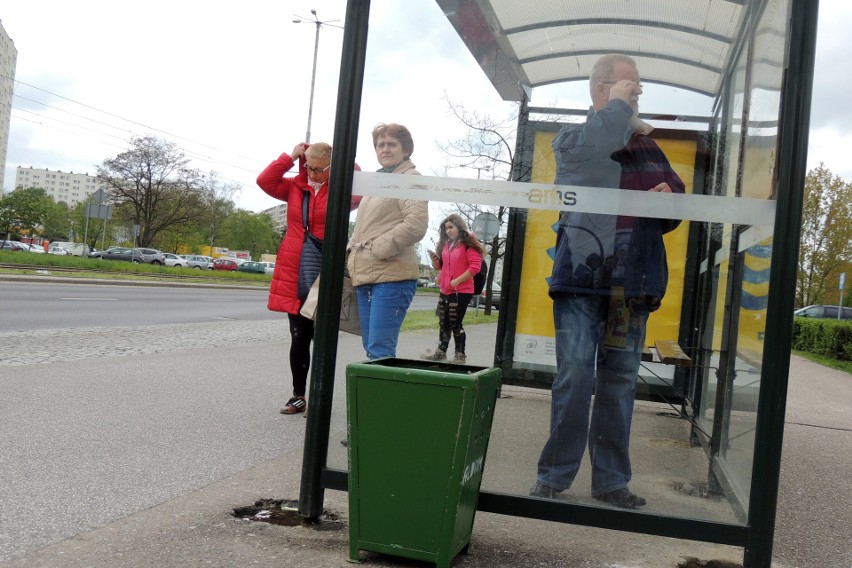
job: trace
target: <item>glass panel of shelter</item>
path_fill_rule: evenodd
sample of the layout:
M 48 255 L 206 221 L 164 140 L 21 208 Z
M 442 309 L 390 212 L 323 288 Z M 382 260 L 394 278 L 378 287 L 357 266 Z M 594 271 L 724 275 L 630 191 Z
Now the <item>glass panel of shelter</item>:
M 580 116 L 536 116 L 517 139 L 515 176 L 524 180 L 511 183 L 496 161 L 452 160 L 429 147 L 430 142 L 461 139 L 466 133 L 447 119 L 447 102 L 440 98 L 412 100 L 411 84 L 403 72 L 397 82 L 388 78 L 378 53 L 369 48 L 357 159 L 364 172 L 356 174 L 356 189 L 375 199 L 428 199 L 428 223 L 416 252 L 418 276 L 431 285 L 417 287 L 407 317 L 434 321 L 427 329 L 409 330 L 407 323 L 398 337 L 395 356 L 413 359 L 434 355 L 439 339 L 435 312 L 439 297 L 427 250 L 436 250 L 441 222 L 455 212 L 468 222 L 478 213 L 510 206 L 520 223 L 500 225 L 500 236 L 509 239 L 501 256 L 521 242 L 511 273 L 503 270 L 504 255 L 496 263 L 494 282 L 518 293 L 502 298 L 497 311 L 503 317 L 507 335 L 497 338 L 497 323 L 474 323 L 484 315 L 482 306 L 469 306 L 465 320 L 466 365 L 491 366 L 500 361 L 508 378 L 496 407 L 482 490 L 528 496 L 536 483 L 550 482 L 556 501 L 593 506 L 611 506 L 593 497 L 607 482 L 593 479 L 588 447 L 579 453 L 579 467 L 569 489 L 565 481 L 574 473 L 542 474 L 558 456 L 570 461 L 564 449 L 573 443 L 564 432 L 551 434 L 552 420 L 570 412 L 590 413 L 582 401 L 556 405 L 549 387 L 557 372 L 556 353 L 575 340 L 576 330 L 557 341 L 553 299 L 555 262 L 564 262 L 556 246 L 557 231 L 579 240 L 598 221 L 608 219 L 608 231 L 588 240 L 569 274 L 575 284 L 556 293 L 566 298 L 591 297 L 600 316 L 589 372 L 600 379 L 625 361 L 617 355 L 628 345 L 631 318 L 643 313 L 623 275 L 632 269 L 620 262 L 619 250 L 629 258 L 637 219 L 659 219 L 646 211 L 670 211 L 668 219 L 686 219 L 663 236 L 669 279 L 660 307 L 654 304 L 639 351 L 637 398 L 611 415 L 627 418 L 631 462 L 630 490 L 648 500 L 641 510 L 658 514 L 736 523 L 745 523 L 751 472 L 755 422 L 772 231 L 764 218 L 760 227 L 743 221 L 736 200 L 765 200 L 774 196 L 772 169 L 776 151 L 781 67 L 767 64 L 765 58 L 748 67 L 758 54 L 784 53 L 770 30 L 782 31 L 787 2 L 779 1 L 767 8 L 760 45 L 744 46 L 727 87 L 730 93 L 711 121 L 713 99 L 644 81 L 639 110 L 655 129 L 651 136 L 684 186 L 685 197 L 672 206 L 658 198 L 659 207 L 621 198 L 625 178 L 619 170 L 599 185 L 620 192 L 597 199 L 588 182 L 553 185 L 559 169 L 552 141 L 565 123 L 581 129 L 590 97 L 589 81 L 533 91 L 533 99 L 580 110 Z M 410 157 L 423 177 L 393 181 L 392 193 L 378 188 L 384 184 L 371 130 L 378 122 L 405 124 L 413 138 L 415 151 Z M 341 332 L 338 339 L 337 372 L 327 462 L 329 469 L 347 470 L 345 364 L 368 358 L 360 336 Z M 511 115 L 514 107 L 481 87 L 448 94 L 497 115 Z M 441 69 L 443 74 L 427 71 L 418 84 L 452 85 L 452 66 L 426 67 L 417 49 L 405 50 L 414 68 Z M 673 342 L 692 357 L 684 367 L 662 361 L 654 346 L 663 341 Z M 653 164 L 654 176 L 638 175 L 645 190 L 662 183 L 660 164 Z M 373 37 L 391 33 L 371 16 L 371 46 L 384 44 Z M 703 202 L 697 215 L 690 199 L 698 194 L 715 195 L 719 200 Z M 599 453 L 612 441 L 608 430 L 599 430 L 595 441 Z M 708 122 L 653 118 L 661 116 L 708 116 Z M 695 300 L 691 313 L 682 311 L 686 296 Z M 588 213 L 600 215 L 585 219 L 589 228 L 574 223 Z M 357 225 L 366 215 L 363 209 L 352 215 Z M 586 294 L 579 288 L 581 279 L 595 292 Z M 451 361 L 455 345 L 452 337 L 446 348 Z M 561 325 L 570 309 L 563 301 Z M 696 280 L 686 280 L 692 266 Z

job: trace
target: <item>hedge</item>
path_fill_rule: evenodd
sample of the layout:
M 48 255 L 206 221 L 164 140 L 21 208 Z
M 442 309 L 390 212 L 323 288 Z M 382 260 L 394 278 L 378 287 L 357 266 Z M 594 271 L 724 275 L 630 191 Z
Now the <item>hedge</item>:
M 819 319 L 799 317 L 794 317 L 792 339 L 792 349 L 808 352 L 834 359 L 845 361 L 852 361 L 852 321 L 847 320 Z

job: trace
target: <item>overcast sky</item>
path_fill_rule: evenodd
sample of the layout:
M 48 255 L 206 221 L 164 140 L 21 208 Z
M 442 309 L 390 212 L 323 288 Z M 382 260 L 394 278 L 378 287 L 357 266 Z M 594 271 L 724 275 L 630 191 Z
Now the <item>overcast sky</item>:
M 345 0 L 324 0 L 311 3 L 257 0 L 236 4 L 150 0 L 132 9 L 110 0 L 31 0 L 2 3 L 0 21 L 18 49 L 15 91 L 4 188 L 13 189 L 17 165 L 94 174 L 96 165 L 122 151 L 131 135 L 153 134 L 176 142 L 202 171 L 216 171 L 221 179 L 241 184 L 236 205 L 255 211 L 277 204 L 253 183 L 258 173 L 273 159 L 305 138 L 316 25 L 292 22 L 294 14 L 309 17 L 313 7 L 321 20 L 343 25 Z M 411 129 L 415 142 L 413 160 L 423 174 L 442 173 L 447 162 L 434 145 L 460 135 L 459 125 L 448 116 L 444 94 L 473 108 L 501 116 L 511 113 L 511 105 L 500 100 L 434 0 L 373 0 L 357 161 L 365 171 L 379 167 L 369 143 L 369 130 L 377 122 L 401 122 Z M 846 180 L 852 182 L 852 161 L 846 156 L 852 144 L 852 106 L 846 101 L 852 89 L 852 67 L 849 62 L 852 3 L 842 0 L 822 0 L 808 167 L 822 163 Z M 342 30 L 329 26 L 321 29 L 311 140 L 332 141 Z M 565 91 L 536 90 L 532 103 L 587 107 L 582 88 L 576 102 Z M 450 176 L 475 177 L 475 170 L 450 170 Z M 681 98 L 708 107 L 710 103 L 685 92 Z M 643 98 L 643 111 L 669 112 L 673 109 L 645 108 L 647 96 Z

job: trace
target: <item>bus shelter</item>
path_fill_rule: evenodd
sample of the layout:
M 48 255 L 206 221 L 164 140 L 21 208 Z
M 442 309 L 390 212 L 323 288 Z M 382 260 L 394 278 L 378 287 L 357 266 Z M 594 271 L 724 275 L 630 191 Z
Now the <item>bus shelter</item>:
M 412 127 L 433 103 L 406 109 L 375 98 L 389 84 L 413 102 L 425 83 L 459 82 L 448 67 L 422 68 L 417 83 L 399 69 L 416 56 L 383 40 L 428 32 L 406 17 L 406 4 L 383 5 L 381 14 L 371 14 L 369 1 L 352 1 L 347 5 L 332 162 L 363 167 L 334 167 L 331 182 L 341 196 L 329 205 L 312 371 L 299 513 L 311 519 L 321 514 L 324 489 L 347 489 L 345 388 L 335 381 L 357 350 L 358 337 L 339 333 L 340 287 L 344 272 L 350 194 L 429 201 L 431 236 L 448 212 L 491 213 L 500 221 L 489 250 L 490 275 L 502 296 L 489 364 L 502 369 L 504 387 L 519 389 L 498 402 L 478 507 L 482 511 L 743 547 L 746 567 L 770 566 L 781 454 L 815 41 L 817 2 L 804 0 L 762 0 L 510 2 L 502 0 L 436 0 L 436 11 L 443 26 L 433 56 L 454 57 L 447 45 L 463 46 L 499 99 L 516 103 L 518 109 L 509 180 L 496 179 L 497 163 L 471 162 L 477 178 L 440 175 L 419 166 L 422 177 L 373 172 L 364 164 L 373 152 L 370 130 L 378 122 L 407 122 L 417 144 L 428 145 L 437 134 Z M 635 396 L 630 450 L 634 464 L 631 489 L 650 498 L 640 509 L 617 509 L 590 498 L 588 458 L 566 495 L 548 500 L 529 495 L 540 453 L 548 437 L 557 346 L 550 287 L 556 252 L 556 235 L 565 212 L 676 221 L 664 236 L 669 285 L 661 306 L 648 319 Z M 615 53 L 633 57 L 643 83 L 637 119 L 653 128 L 649 134 L 685 186 L 681 195 L 557 184 L 554 138 L 563 126 L 587 121 L 592 67 L 601 56 Z M 436 334 L 401 334 L 397 356 L 415 358 L 436 342 Z M 583 264 L 593 279 L 605 263 L 612 274 L 620 269 L 618 254 L 608 255 L 590 253 Z M 618 344 L 620 307 L 612 311 L 600 330 L 614 348 Z M 413 27 L 385 34 L 388 25 Z

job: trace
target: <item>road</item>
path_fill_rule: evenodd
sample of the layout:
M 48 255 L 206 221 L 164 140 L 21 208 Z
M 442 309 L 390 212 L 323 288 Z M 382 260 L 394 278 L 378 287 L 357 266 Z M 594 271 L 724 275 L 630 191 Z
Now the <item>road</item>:
M 91 284 L 87 283 L 2 281 L 0 287 L 0 332 L 52 329 L 155 325 L 177 323 L 198 323 L 225 320 L 259 321 L 286 318 L 283 314 L 268 311 L 266 305 L 268 292 L 266 288 L 257 289 L 207 288 L 171 286 L 161 287 Z M 438 299 L 434 295 L 418 294 L 412 303 L 411 310 L 433 310 Z

